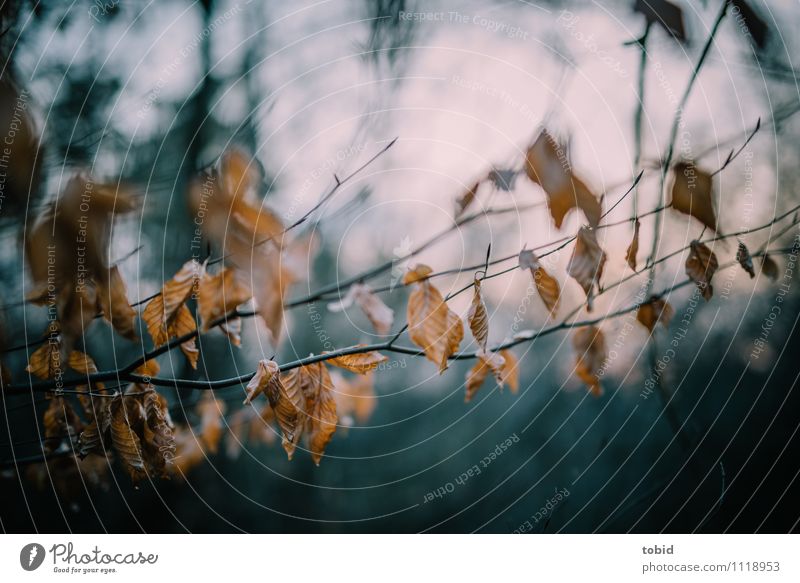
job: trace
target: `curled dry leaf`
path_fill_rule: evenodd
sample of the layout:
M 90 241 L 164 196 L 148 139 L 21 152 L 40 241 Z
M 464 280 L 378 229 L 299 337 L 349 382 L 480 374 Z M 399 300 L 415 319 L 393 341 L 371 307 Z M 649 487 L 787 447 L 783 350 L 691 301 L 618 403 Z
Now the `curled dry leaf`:
M 479 180 L 469 188 L 455 200 L 455 217 L 456 219 L 460 218 L 469 206 L 475 201 L 477 193 L 481 183 Z
M 97 282 L 97 303 L 104 317 L 121 336 L 131 340 L 136 340 L 137 336 L 134 328 L 136 312 L 130 304 L 127 297 L 127 288 L 117 266 L 112 266 L 106 282 Z
M 148 390 L 143 397 L 143 404 L 145 415 L 145 422 L 143 426 L 144 437 L 143 442 L 145 456 L 148 464 L 159 476 L 166 477 L 168 473 L 168 467 L 173 461 L 176 451 L 176 445 L 173 431 L 174 427 L 169 415 L 166 399 L 154 390 Z
M 302 434 L 305 421 L 305 413 L 306 401 L 302 385 L 306 382 L 307 373 L 302 367 L 290 371 L 282 376 L 278 392 L 268 394 L 271 406 L 282 432 L 282 445 L 290 461 L 293 457 L 296 447 Z
M 673 169 L 673 183 L 671 191 L 671 206 L 676 210 L 696 218 L 709 229 L 717 231 L 717 222 L 713 204 L 713 181 L 710 174 L 700 169 L 691 161 L 677 163 Z
M 593 228 L 599 224 L 602 212 L 600 202 L 580 178 L 572 172 L 568 158 L 564 150 L 545 129 L 527 152 L 525 170 L 529 179 L 542 187 L 547 196 L 550 211 L 557 228 L 561 228 L 565 216 L 573 208 L 580 208 Z
M 356 303 L 367 317 L 373 326 L 377 334 L 382 335 L 389 335 L 394 318 L 394 312 L 376 295 L 372 291 L 366 284 L 354 284 L 350 288 L 347 294 L 341 301 L 329 304 L 328 309 L 333 312 L 337 312 L 342 311 Z
M 761 265 L 761 269 L 762 273 L 772 281 L 776 281 L 779 276 L 779 269 L 776 262 L 766 253 L 762 258 Z
M 168 327 L 168 338 L 178 338 L 196 331 L 196 323 L 191 311 L 186 305 L 182 305 L 170 321 Z M 196 369 L 199 355 L 199 351 L 197 347 L 195 337 L 181 343 L 180 348 L 188 360 L 192 368 Z
M 388 361 L 388 357 L 375 351 L 344 355 L 328 359 L 327 363 L 358 374 L 366 374 L 375 369 L 381 364 Z
M 751 279 L 755 277 L 755 272 L 752 258 L 748 249 L 744 243 L 740 241 L 738 244 L 736 259 L 743 269 L 749 274 Z
M 588 387 L 594 396 L 599 396 L 603 393 L 598 375 L 602 369 L 606 356 L 606 348 L 604 336 L 601 330 L 593 326 L 586 326 L 575 331 L 573 335 L 573 346 L 576 353 L 576 374 Z
M 111 418 L 110 429 L 112 444 L 123 466 L 135 483 L 145 476 L 145 466 L 142 456 L 142 447 L 140 438 L 134 428 L 135 424 L 141 413 L 132 408 L 140 407 L 139 403 L 119 395 L 111 401 Z
M 587 295 L 587 310 L 591 311 L 593 306 L 594 287 L 599 285 L 606 259 L 606 254 L 598 244 L 595 231 L 582 226 L 578 233 L 575 246 L 567 267 L 567 273 L 579 283 Z
M 193 258 L 184 264 L 174 277 L 165 283 L 160 293 L 149 302 L 142 314 L 144 320 L 155 346 L 160 346 L 168 341 L 170 337 L 170 325 L 179 313 L 195 288 L 205 268 Z M 185 328 L 185 321 L 181 326 Z M 185 314 L 180 316 L 185 319 Z
M 273 384 L 280 383 L 280 372 L 278 364 L 271 360 L 263 359 L 259 361 L 255 374 L 246 387 L 247 395 L 243 404 L 247 405 L 260 394 L 267 394 Z
M 560 287 L 557 280 L 550 275 L 541 265 L 538 258 L 533 251 L 527 250 L 523 250 L 519 256 L 519 266 L 530 270 L 536 288 L 540 297 L 552 316 L 556 316 L 560 300 Z
M 239 280 L 233 268 L 225 268 L 213 276 L 204 271 L 200 278 L 197 298 L 198 304 L 198 310 L 202 332 L 206 332 L 210 329 L 211 323 L 230 313 L 238 306 L 249 300 L 251 296 L 249 288 Z
M 63 374 L 64 370 L 63 361 L 61 336 L 57 323 L 51 323 L 49 330 L 49 336 L 45 343 L 36 350 L 30 357 L 29 362 L 25 370 L 43 380 L 54 378 Z
M 690 252 L 685 265 L 685 270 L 690 279 L 696 283 L 706 301 L 710 300 L 713 295 L 713 288 L 711 284 L 711 280 L 719 265 L 716 256 L 712 250 L 703 243 L 696 240 L 690 243 Z
M 668 327 L 674 314 L 673 308 L 667 301 L 660 297 L 651 297 L 648 302 L 641 304 L 637 312 L 637 320 L 647 328 L 652 333 L 657 323 L 660 322 L 666 328 Z
M 426 278 L 432 271 L 428 266 L 420 265 L 406 274 L 403 281 L 407 285 L 412 282 L 417 285 L 409 297 L 407 311 L 410 339 L 423 350 L 427 358 L 438 366 L 440 374 L 446 370 L 449 357 L 456 352 L 463 337 L 463 326 L 460 318 L 450 310 L 440 292 Z
M 489 326 L 488 313 L 481 292 L 481 281 L 475 278 L 473 284 L 473 297 L 471 305 L 468 312 L 467 319 L 472 334 L 477 344 L 482 351 L 486 353 L 489 333 Z
M 507 384 L 513 394 L 518 393 L 519 379 L 518 361 L 510 350 L 503 350 L 498 353 L 491 353 L 487 355 L 478 355 L 475 363 L 466 375 L 466 385 L 465 402 L 470 402 L 481 387 L 489 373 L 494 375 L 497 383 L 501 388 Z
M 640 222 L 636 219 L 634 226 L 634 231 L 632 239 L 626 251 L 626 262 L 633 271 L 636 271 L 637 263 L 637 257 L 639 246 L 639 240 Z
M 306 437 L 308 448 L 315 463 L 319 464 L 328 444 L 336 430 L 338 419 L 335 399 L 333 382 L 327 369 L 321 362 L 293 369 L 282 380 L 288 394 L 295 395 L 299 388 L 304 398 L 303 409 L 303 424 L 302 431 Z M 299 430 L 289 444 L 284 440 L 284 446 L 290 459 L 300 435 Z

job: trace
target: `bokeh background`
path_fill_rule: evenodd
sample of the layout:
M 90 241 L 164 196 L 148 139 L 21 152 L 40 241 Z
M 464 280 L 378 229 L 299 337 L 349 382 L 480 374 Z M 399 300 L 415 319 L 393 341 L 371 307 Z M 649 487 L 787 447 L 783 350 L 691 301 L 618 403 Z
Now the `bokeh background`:
M 264 171 L 263 201 L 289 223 L 304 215 L 334 183 L 397 137 L 397 142 L 314 214 L 313 227 L 320 243 L 293 298 L 391 259 L 403 270 L 403 254 L 453 224 L 454 199 L 487 169 L 519 166 L 529 143 L 545 125 L 569 146 L 570 162 L 610 207 L 636 176 L 635 116 L 641 51 L 634 42 L 646 28 L 640 2 L 330 0 L 314 2 L 210 0 L 3 2 L 2 73 L 24 88 L 43 137 L 42 185 L 20 208 L 2 207 L 0 261 L 6 344 L 13 347 L 38 338 L 46 323 L 43 311 L 22 302 L 27 282 L 20 243 L 23 227 L 79 168 L 134 184 L 144 198 L 140 213 L 116 221 L 111 256 L 120 258 L 132 302 L 151 295 L 191 256 L 194 224 L 184 196 L 191 178 L 233 144 L 250 153 Z M 66 497 L 47 470 L 30 479 L 40 444 L 41 395 L 4 395 L 0 429 L 0 524 L 4 532 L 660 532 L 785 532 L 797 529 L 799 515 L 797 286 L 791 258 L 779 257 L 780 274 L 789 287 L 779 318 L 770 321 L 766 350 L 754 359 L 753 346 L 776 303 L 777 283 L 736 270 L 716 275 L 717 297 L 698 307 L 663 376 L 671 402 L 642 392 L 648 372 L 645 328 L 623 334 L 624 318 L 603 323 L 607 340 L 623 339 L 603 381 L 604 395 L 595 399 L 572 374 L 574 359 L 568 331 L 544 337 L 514 349 L 522 368 L 518 395 L 486 386 L 469 405 L 463 402 L 466 363 L 456 363 L 440 378 L 431 362 L 396 354 L 377 375 L 375 408 L 369 419 L 338 430 L 319 468 L 304 451 L 289 463 L 278 442 L 248 441 L 231 453 L 224 445 L 181 479 L 133 484 L 118 471 L 101 487 L 84 485 Z M 739 157 L 714 179 L 722 233 L 758 227 L 798 203 L 799 104 L 796 64 L 800 10 L 796 2 L 748 1 L 756 17 L 724 20 L 683 113 L 679 150 L 713 171 L 761 120 L 761 128 Z M 721 3 L 680 1 L 686 37 L 679 41 L 657 24 L 649 31 L 641 137 L 640 209 L 658 206 L 658 171 L 675 111 Z M 245 321 L 242 349 L 234 350 L 219 333 L 202 337 L 200 373 L 189 370 L 179 353 L 162 357 L 162 371 L 184 378 L 219 378 L 251 372 L 261 357 L 281 361 L 373 339 L 366 319 L 355 311 L 331 312 L 320 302 L 288 311 L 287 335 L 279 348 L 269 345 L 257 321 Z M 575 233 L 582 217 L 573 212 L 559 231 L 542 207 L 483 218 L 448 235 L 413 259 L 442 270 L 481 262 L 490 243 L 496 257 Z M 547 313 L 537 297 L 524 302 L 531 275 L 518 271 L 484 284 L 495 340 L 547 325 Z M 104 371 L 142 352 L 98 323 L 86 333 L 86 347 Z M 609 255 L 604 282 L 627 275 L 624 253 L 631 236 L 630 224 L 603 231 L 601 242 Z M 660 250 L 671 252 L 701 235 L 701 224 L 667 212 Z M 479 201 L 483 208 L 539 203 L 544 194 L 521 176 L 510 193 L 499 189 Z M 166 389 L 176 422 L 195 424 L 200 391 Z M 780 232 L 787 222 L 747 237 L 749 247 L 792 245 L 799 231 Z M 597 300 L 599 314 L 633 303 L 641 278 Z M 654 289 L 667 287 L 685 278 L 680 256 L 660 267 Z M 408 292 L 399 286 L 382 296 L 402 321 Z M 457 290 L 473 278 L 472 270 L 436 281 L 443 292 Z M 238 410 L 244 389 L 235 386 L 217 394 L 228 403 L 226 420 Z M 513 442 L 477 475 L 456 481 L 508 439 Z M 690 287 L 670 296 L 678 322 L 688 313 Z M 564 283 L 569 248 L 549 258 L 551 271 Z M 584 299 L 573 281 L 563 287 L 569 310 Z M 20 375 L 27 353 L 17 349 L 3 358 Z M 632 196 L 613 210 L 615 220 L 632 216 Z M 456 313 L 466 314 L 469 298 L 467 293 L 451 302 Z M 653 220 L 642 220 L 643 248 L 653 236 Z M 675 329 L 656 332 L 663 353 Z M 717 252 L 729 261 L 737 250 L 732 240 Z M 375 285 L 391 283 L 388 272 Z

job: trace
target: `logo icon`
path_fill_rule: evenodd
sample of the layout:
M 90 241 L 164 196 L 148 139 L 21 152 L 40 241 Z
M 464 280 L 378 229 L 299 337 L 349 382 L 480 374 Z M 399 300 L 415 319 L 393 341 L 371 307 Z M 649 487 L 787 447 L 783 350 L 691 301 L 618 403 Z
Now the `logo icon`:
M 23 547 L 20 553 L 20 563 L 23 569 L 27 571 L 33 571 L 40 567 L 45 558 L 45 550 L 43 546 L 37 543 L 30 543 Z

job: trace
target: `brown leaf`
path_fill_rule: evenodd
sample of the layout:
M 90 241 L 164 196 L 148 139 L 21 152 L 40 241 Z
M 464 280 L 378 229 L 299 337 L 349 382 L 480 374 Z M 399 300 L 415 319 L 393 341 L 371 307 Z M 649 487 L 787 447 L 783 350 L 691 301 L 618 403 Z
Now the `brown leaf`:
M 43 345 L 38 348 L 30 357 L 26 371 L 44 380 L 50 379 L 62 375 L 64 371 L 62 351 L 61 338 L 57 323 L 50 324 L 50 335 Z
M 599 224 L 602 212 L 599 202 L 582 180 L 573 173 L 565 152 L 545 129 L 528 150 L 526 158 L 526 173 L 530 180 L 540 185 L 547 195 L 549 207 L 557 228 L 561 228 L 565 216 L 573 208 L 580 208 L 593 228 Z
M 598 396 L 603 393 L 598 374 L 602 369 L 606 356 L 606 347 L 603 332 L 594 326 L 586 326 L 575 331 L 573 335 L 573 346 L 576 353 L 576 374 L 589 388 L 593 395 Z
M 486 353 L 489 333 L 489 323 L 487 310 L 481 294 L 481 282 L 476 278 L 473 283 L 473 297 L 471 305 L 467 315 L 467 320 L 473 336 L 481 351 Z
M 248 405 L 260 394 L 267 394 L 269 385 L 280 382 L 279 376 L 280 372 L 278 364 L 270 360 L 263 359 L 259 361 L 256 371 L 254 375 L 246 387 L 247 395 L 243 404 Z
M 145 435 L 149 438 L 144 441 L 144 450 L 147 455 L 147 459 L 154 471 L 162 477 L 167 477 L 168 467 L 174 459 L 176 451 L 176 445 L 173 430 L 173 426 L 169 414 L 166 400 L 154 390 L 148 390 L 143 398 L 143 405 L 145 413 Z
M 68 363 L 70 368 L 84 375 L 89 375 L 98 372 L 98 368 L 91 357 L 84 353 L 76 350 L 74 350 L 70 353 Z
M 168 338 L 177 338 L 196 331 L 196 323 L 190 309 L 185 305 L 181 305 L 169 324 L 168 331 Z M 193 338 L 184 342 L 180 345 L 181 350 L 189 361 L 192 368 L 196 369 L 199 355 L 199 351 L 196 345 L 196 339 Z
M 431 273 L 431 268 L 422 265 L 407 273 L 404 278 L 404 283 L 416 282 L 416 287 L 412 292 L 408 300 L 407 315 L 410 339 L 417 345 L 422 348 L 428 359 L 438 365 L 440 374 L 447 368 L 449 357 L 456 352 L 463 337 L 463 326 L 460 318 L 450 310 L 439 291 L 425 277 Z
M 634 233 L 631 242 L 626 251 L 626 261 L 632 270 L 636 272 L 637 262 L 637 257 L 639 246 L 639 240 L 640 222 L 636 219 L 634 226 Z
M 104 283 L 98 282 L 97 297 L 97 302 L 105 318 L 121 336 L 131 340 L 136 340 L 135 324 L 136 312 L 130 304 L 127 297 L 127 287 L 117 266 L 113 266 L 109 271 L 108 281 Z
M 717 222 L 713 204 L 714 193 L 712 176 L 699 168 L 691 161 L 677 163 L 673 169 L 673 183 L 671 191 L 671 206 L 676 210 L 696 218 L 707 227 L 715 231 L 717 230 Z
M 306 399 L 306 413 L 305 432 L 307 436 L 308 446 L 315 464 L 319 464 L 328 444 L 336 430 L 338 420 L 333 383 L 326 367 L 321 362 L 301 368 L 307 369 L 307 382 L 301 385 Z
M 738 244 L 736 259 L 744 270 L 749 274 L 751 279 L 755 277 L 755 272 L 752 258 L 748 249 L 741 240 Z
M 587 310 L 591 311 L 595 286 L 599 285 L 606 259 L 606 254 L 598 244 L 595 231 L 582 226 L 578 233 L 574 250 L 567 266 L 567 273 L 579 283 L 587 295 Z
M 198 311 L 201 324 L 201 332 L 207 332 L 210 328 L 210 323 L 230 313 L 238 306 L 249 300 L 252 294 L 247 286 L 239 280 L 235 271 L 231 268 L 225 268 L 213 277 L 205 271 L 200 279 L 198 293 Z
M 477 192 L 482 182 L 478 181 L 464 192 L 464 193 L 455 200 L 455 220 L 461 217 L 466 209 L 473 203 L 476 198 Z
M 382 363 L 388 361 L 388 357 L 375 351 L 369 351 L 371 352 L 344 355 L 326 360 L 330 364 L 357 374 L 366 374 L 375 369 Z
M 648 302 L 641 304 L 637 312 L 637 320 L 641 323 L 652 333 L 659 320 L 666 329 L 669 325 L 674 313 L 672 306 L 662 298 L 658 297 L 652 297 Z
M 507 384 L 514 395 L 518 392 L 518 380 L 519 372 L 517 359 L 510 350 L 503 350 L 498 353 L 491 353 L 477 356 L 476 362 L 466 375 L 466 387 L 465 402 L 470 402 L 489 374 L 493 374 L 500 389 Z
M 549 274 L 541 265 L 538 258 L 533 251 L 527 250 L 523 250 L 519 256 L 519 263 L 520 267 L 530 269 L 533 280 L 540 297 L 552 316 L 556 315 L 559 306 L 561 290 L 558 281 Z
M 142 313 L 142 317 L 156 346 L 162 345 L 169 339 L 168 328 L 170 323 L 196 287 L 204 269 L 196 260 L 192 259 L 184 264 L 171 280 L 165 283 L 160 293 L 150 301 Z
M 719 265 L 716 256 L 712 250 L 708 248 L 705 244 L 695 240 L 690 243 L 690 252 L 685 265 L 686 274 L 696 283 L 706 301 L 710 300 L 713 295 L 713 288 L 711 284 L 711 280 Z
M 145 476 L 145 466 L 142 457 L 142 448 L 139 436 L 133 428 L 134 422 L 139 413 L 131 410 L 132 402 L 119 395 L 112 400 L 111 407 L 111 420 L 110 429 L 113 446 L 123 466 L 135 483 Z
M 394 312 L 376 295 L 372 291 L 366 284 L 357 284 L 351 286 L 347 294 L 341 301 L 329 304 L 328 309 L 333 312 L 338 312 L 350 307 L 353 303 L 357 304 L 367 317 L 378 335 L 388 335 L 394 320 Z
M 270 405 L 274 413 L 282 432 L 282 444 L 290 461 L 293 457 L 296 447 L 302 434 L 305 421 L 305 412 L 306 402 L 303 389 L 303 383 L 307 382 L 307 371 L 301 367 L 292 370 L 282 376 L 278 391 L 266 394 L 270 400 Z
M 779 269 L 777 264 L 768 254 L 764 254 L 762 258 L 761 265 L 761 269 L 762 273 L 772 281 L 776 281 L 779 277 Z

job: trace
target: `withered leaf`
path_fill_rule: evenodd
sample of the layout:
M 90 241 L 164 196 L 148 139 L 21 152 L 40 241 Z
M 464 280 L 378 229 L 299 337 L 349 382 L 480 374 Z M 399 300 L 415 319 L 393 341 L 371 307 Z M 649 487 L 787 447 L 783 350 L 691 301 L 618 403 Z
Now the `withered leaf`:
M 473 283 L 473 298 L 467 316 L 468 323 L 473 336 L 481 351 L 486 352 L 489 334 L 489 321 L 487 309 L 482 297 L 480 280 L 476 278 Z
M 456 352 L 463 337 L 463 326 L 460 318 L 450 310 L 438 289 L 426 278 L 432 271 L 429 267 L 422 265 L 408 272 L 403 280 L 406 285 L 414 281 L 416 286 L 409 297 L 407 311 L 410 339 L 425 352 L 427 358 L 438 366 L 440 374 L 447 368 L 449 357 Z
M 717 221 L 713 203 L 713 180 L 710 174 L 700 169 L 692 161 L 684 161 L 675 165 L 673 169 L 673 183 L 671 191 L 671 206 L 676 210 L 696 218 L 709 229 L 717 231 Z
M 131 340 L 136 340 L 135 324 L 136 312 L 130 304 L 127 297 L 127 287 L 117 266 L 113 266 L 109 271 L 107 282 L 98 282 L 97 288 L 97 302 L 105 318 L 121 336 Z
M 685 266 L 685 270 L 690 279 L 696 283 L 706 301 L 710 300 L 713 295 L 713 287 L 711 284 L 711 280 L 719 265 L 715 253 L 703 243 L 696 240 L 690 243 L 690 251 Z
M 255 374 L 246 387 L 247 396 L 244 401 L 245 406 L 248 404 L 260 394 L 267 394 L 269 389 L 270 385 L 280 382 L 280 372 L 278 364 L 271 360 L 263 359 L 259 361 Z
M 667 329 L 673 316 L 674 312 L 673 308 L 667 301 L 660 297 L 651 297 L 649 301 L 641 304 L 637 312 L 637 320 L 641 323 L 652 333 L 657 323 L 660 322 Z
M 739 241 L 737 250 L 736 259 L 743 269 L 749 274 L 751 279 L 755 277 L 755 272 L 752 258 L 748 249 L 743 242 Z
M 138 417 L 139 413 L 130 409 L 131 406 L 141 406 L 136 402 L 126 399 L 120 394 L 111 401 L 111 421 L 110 428 L 112 443 L 117 454 L 123 466 L 135 483 L 145 476 L 145 466 L 142 456 L 142 446 L 139 436 L 133 428 L 134 420 Z
M 185 305 L 181 305 L 169 323 L 168 328 L 168 338 L 178 338 L 196 331 L 196 323 L 190 309 Z M 196 369 L 199 355 L 199 351 L 197 347 L 195 337 L 181 343 L 180 348 L 188 360 L 192 368 Z
M 510 350 L 503 350 L 498 353 L 479 354 L 474 365 L 466 374 L 466 385 L 465 402 L 470 402 L 478 391 L 489 374 L 493 374 L 499 387 L 508 386 L 513 394 L 518 393 L 519 379 L 518 361 Z
M 557 228 L 561 228 L 565 216 L 574 207 L 582 210 L 590 226 L 595 227 L 599 224 L 602 212 L 600 202 L 581 179 L 571 170 L 569 161 L 564 150 L 545 129 L 527 152 L 525 169 L 529 179 L 542 187 L 547 196 L 550 211 Z
M 519 264 L 521 268 L 530 270 L 536 288 L 540 297 L 552 316 L 556 316 L 560 300 L 561 291 L 557 280 L 550 275 L 541 265 L 538 258 L 533 251 L 527 250 L 523 250 L 519 256 Z
M 143 405 L 145 413 L 145 419 L 144 432 L 147 438 L 144 442 L 144 448 L 148 462 L 156 473 L 163 477 L 167 475 L 168 467 L 174 459 L 176 451 L 176 444 L 173 431 L 173 425 L 169 415 L 166 399 L 154 390 L 148 390 L 143 397 Z
M 382 363 L 388 361 L 388 357 L 375 351 L 344 355 L 328 359 L 327 363 L 358 374 L 366 374 L 375 369 Z
M 587 295 L 587 310 L 591 311 L 593 306 L 594 288 L 599 285 L 606 259 L 606 254 L 598 244 L 595 231 L 582 226 L 577 235 L 576 242 L 572 255 L 567 266 L 567 273 L 579 283 Z
M 198 303 L 198 311 L 201 324 L 201 331 L 207 332 L 212 322 L 232 312 L 236 307 L 250 299 L 251 293 L 249 289 L 239 278 L 233 268 L 225 268 L 213 276 L 204 271 L 200 279 L 197 299 Z
M 66 440 L 71 444 L 83 429 L 83 424 L 69 402 L 62 397 L 58 396 L 50 399 L 49 406 L 45 411 L 43 416 L 44 434 L 44 450 L 49 453 L 56 450 L 61 443 Z
M 270 400 L 270 405 L 274 413 L 282 432 L 282 445 L 287 454 L 288 460 L 292 459 L 304 427 L 306 401 L 302 385 L 307 382 L 308 372 L 302 368 L 294 369 L 281 376 L 281 383 L 278 391 L 267 395 Z
M 576 374 L 587 386 L 593 395 L 599 396 L 603 393 L 598 374 L 602 369 L 606 356 L 605 340 L 602 331 L 594 326 L 586 326 L 576 330 L 573 335 L 573 346 L 576 353 Z
M 184 264 L 171 280 L 167 281 L 162 288 L 160 294 L 153 298 L 144 309 L 142 316 L 155 345 L 159 346 L 167 342 L 170 338 L 169 331 L 170 324 L 189 298 L 192 292 L 196 287 L 204 269 L 197 260 L 193 259 Z M 180 317 L 185 318 L 185 314 Z M 182 326 L 186 325 L 185 321 Z
M 481 183 L 479 180 L 457 198 L 455 202 L 455 218 L 457 219 L 461 217 L 465 211 L 474 201 Z
M 633 271 L 636 271 L 637 265 L 637 257 L 639 246 L 639 240 L 640 222 L 636 219 L 634 226 L 634 231 L 632 239 L 626 251 L 626 262 Z
M 394 313 L 378 296 L 374 294 L 369 286 L 357 283 L 351 286 L 347 294 L 341 301 L 329 304 L 328 309 L 333 312 L 338 312 L 343 310 L 356 303 L 364 313 L 374 328 L 377 334 L 382 335 L 389 335 L 394 318 Z
M 305 399 L 305 405 L 304 409 L 305 417 L 303 431 L 306 436 L 309 451 L 315 464 L 319 464 L 328 444 L 336 430 L 338 419 L 332 379 L 326 367 L 321 362 L 308 365 L 292 370 L 294 378 L 285 378 L 284 382 L 287 386 L 287 390 L 295 391 L 294 386 L 290 390 L 288 385 L 299 385 Z
M 29 362 L 25 370 L 43 380 L 54 378 L 64 372 L 61 337 L 56 326 L 50 325 L 51 334 L 43 345 L 38 348 L 30 357 Z

